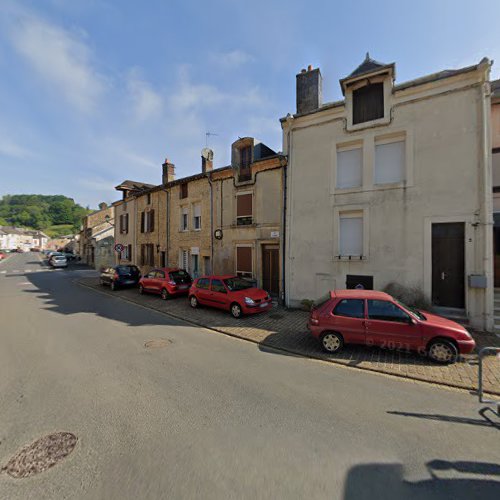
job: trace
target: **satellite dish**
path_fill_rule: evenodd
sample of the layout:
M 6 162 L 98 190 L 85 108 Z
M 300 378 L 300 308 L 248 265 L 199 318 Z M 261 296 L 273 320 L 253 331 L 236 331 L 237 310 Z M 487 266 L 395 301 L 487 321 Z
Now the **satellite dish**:
M 201 154 L 202 158 L 209 161 L 213 161 L 214 153 L 210 148 L 203 148 Z

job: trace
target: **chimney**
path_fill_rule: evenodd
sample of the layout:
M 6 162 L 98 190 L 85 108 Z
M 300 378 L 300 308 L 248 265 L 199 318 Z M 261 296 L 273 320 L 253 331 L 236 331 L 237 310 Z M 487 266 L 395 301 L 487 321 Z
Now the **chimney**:
M 103 202 L 101 202 L 98 206 L 99 209 L 101 210 L 105 210 L 107 207 L 107 203 Z
M 302 69 L 300 73 L 296 75 L 296 96 L 297 114 L 303 114 L 317 110 L 322 104 L 322 77 L 319 68 L 313 69 L 311 65 L 309 65 L 307 70 Z
M 162 184 L 166 184 L 175 180 L 175 166 L 174 164 L 169 162 L 168 158 L 166 158 L 165 161 L 162 166 L 163 170 L 162 171 Z
M 213 158 L 214 154 L 212 150 L 208 148 L 203 148 L 201 152 L 202 166 L 202 172 L 205 173 L 213 170 Z

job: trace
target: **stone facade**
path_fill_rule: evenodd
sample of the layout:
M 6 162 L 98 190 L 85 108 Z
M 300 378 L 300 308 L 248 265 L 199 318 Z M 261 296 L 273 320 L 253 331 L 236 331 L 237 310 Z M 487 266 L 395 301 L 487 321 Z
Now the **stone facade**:
M 282 118 L 283 150 L 288 156 L 287 210 L 286 296 L 288 305 L 298 305 L 304 299 L 317 299 L 329 290 L 349 286 L 358 279 L 379 290 L 391 282 L 419 289 L 434 302 L 439 286 L 448 286 L 447 294 L 458 294 L 462 306 L 449 306 L 466 313 L 473 327 L 491 330 L 493 325 L 491 166 L 489 78 L 490 62 L 486 59 L 474 66 L 460 70 L 446 71 L 394 86 L 395 65 L 377 63 L 367 57 L 366 61 L 346 79 L 340 80 L 345 100 L 320 106 L 315 112 Z M 457 259 L 461 271 L 456 274 L 457 286 L 445 285 L 453 281 L 447 271 L 436 275 L 438 252 L 434 243 L 443 243 L 441 232 L 452 228 L 462 232 L 452 249 L 463 253 Z M 363 107 L 362 94 L 373 91 L 378 109 Z M 451 303 L 442 293 L 435 304 L 443 307 Z

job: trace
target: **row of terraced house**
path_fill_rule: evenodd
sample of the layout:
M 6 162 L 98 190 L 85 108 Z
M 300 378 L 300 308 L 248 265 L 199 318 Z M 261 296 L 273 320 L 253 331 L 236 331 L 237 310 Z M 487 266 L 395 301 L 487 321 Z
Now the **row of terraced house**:
M 205 274 L 236 274 L 253 280 L 289 306 L 298 306 L 305 300 L 316 300 L 330 289 L 360 286 L 382 290 L 390 283 L 421 291 L 435 307 L 450 315 L 465 315 L 473 327 L 493 331 L 495 322 L 494 287 L 500 285 L 500 81 L 490 81 L 491 60 L 486 59 L 462 69 L 445 70 L 396 85 L 396 65 L 378 62 L 368 57 L 346 77 L 339 80 L 343 100 L 324 103 L 322 97 L 322 77 L 319 68 L 303 69 L 296 77 L 296 112 L 280 119 L 282 134 L 282 152 L 277 152 L 251 137 L 240 138 L 231 145 L 231 165 L 215 169 L 211 149 L 202 150 L 198 174 L 176 179 L 174 165 L 166 159 L 162 167 L 162 184 L 153 185 L 127 180 L 116 186 L 122 199 L 91 214 L 100 224 L 85 223 L 82 253 L 90 263 L 98 241 L 109 239 L 110 254 L 105 258 L 116 263 L 134 263 L 145 273 L 153 267 L 182 267 L 195 276 Z M 120 243 L 120 253 L 112 250 Z

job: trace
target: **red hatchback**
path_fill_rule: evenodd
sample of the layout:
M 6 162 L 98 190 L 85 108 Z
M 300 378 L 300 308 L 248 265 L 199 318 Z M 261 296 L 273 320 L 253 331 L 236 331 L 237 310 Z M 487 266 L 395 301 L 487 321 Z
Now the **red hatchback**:
M 308 327 L 313 336 L 317 338 L 326 352 L 333 353 L 339 352 L 345 343 L 372 345 L 394 349 L 403 349 L 425 353 L 433 360 L 440 363 L 453 363 L 460 354 L 470 353 L 475 347 L 475 341 L 464 327 L 452 321 L 430 313 L 413 309 L 401 303 L 386 293 L 366 290 L 337 290 L 331 292 L 325 300 L 311 311 Z
M 271 298 L 267 292 L 261 289 L 252 286 L 249 282 L 234 275 L 227 275 L 223 276 L 207 276 L 201 277 L 195 280 L 189 292 L 189 298 L 190 304 L 194 309 L 199 305 L 205 305 L 230 311 L 233 317 L 239 318 L 244 314 L 253 314 L 269 310 L 272 306 L 272 302 Z
M 139 279 L 139 293 L 152 293 L 161 295 L 161 298 L 165 300 L 178 295 L 186 295 L 192 283 L 192 278 L 186 271 L 178 268 L 158 268 L 151 271 Z

